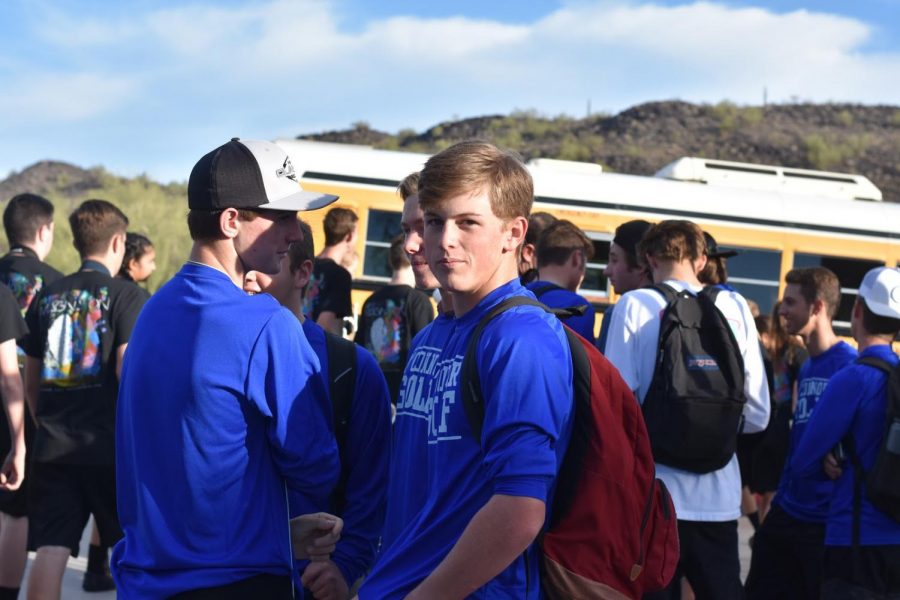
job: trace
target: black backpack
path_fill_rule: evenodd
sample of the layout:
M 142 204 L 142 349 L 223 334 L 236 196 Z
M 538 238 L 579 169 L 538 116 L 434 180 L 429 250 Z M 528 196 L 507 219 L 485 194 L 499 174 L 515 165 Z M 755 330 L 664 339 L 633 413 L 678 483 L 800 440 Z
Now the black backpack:
M 346 485 L 348 477 L 348 467 L 346 457 L 346 442 L 353 397 L 355 393 L 356 372 L 357 366 L 356 344 L 326 331 L 325 340 L 329 366 L 328 381 L 333 413 L 333 427 L 340 458 L 340 473 L 338 481 L 332 493 L 330 503 L 333 514 L 341 515 L 346 501 Z
M 858 358 L 856 362 L 880 369 L 888 375 L 886 412 L 883 438 L 875 461 L 871 469 L 865 473 L 856 450 L 853 437 L 849 434 L 845 437 L 843 444 L 856 471 L 853 504 L 853 544 L 858 546 L 862 486 L 865 485 L 866 495 L 873 506 L 894 520 L 900 522 L 900 366 L 894 367 L 885 360 L 870 356 Z
M 720 288 L 708 287 L 695 295 L 686 290 L 678 292 L 663 283 L 652 287 L 665 297 L 667 305 L 661 318 L 658 348 L 654 374 L 642 407 L 655 459 L 658 463 L 697 473 L 708 473 L 724 467 L 735 453 L 738 434 L 742 426 L 742 416 L 745 403 L 743 358 L 733 332 L 725 317 L 714 304 Z

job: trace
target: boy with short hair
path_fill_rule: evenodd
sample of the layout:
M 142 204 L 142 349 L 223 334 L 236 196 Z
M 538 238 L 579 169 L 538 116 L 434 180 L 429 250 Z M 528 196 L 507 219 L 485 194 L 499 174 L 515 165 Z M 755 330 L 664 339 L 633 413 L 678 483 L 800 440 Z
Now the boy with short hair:
M 857 351 L 837 337 L 833 330 L 832 321 L 840 303 L 841 293 L 838 278 L 832 271 L 822 267 L 794 268 L 785 275 L 786 285 L 779 311 L 788 333 L 803 338 L 809 357 L 801 367 L 797 384 L 797 401 L 793 414 L 788 456 L 771 509 L 755 535 L 750 571 L 746 583 L 747 598 L 819 598 L 823 575 L 825 525 L 834 484 L 824 473 L 797 473 L 792 466 L 819 398 L 832 376 L 856 359 Z
M 358 217 L 351 209 L 337 207 L 329 210 L 323 221 L 325 237 L 325 247 L 315 260 L 314 265 L 313 279 L 306 297 L 305 314 L 326 330 L 336 335 L 343 335 L 343 318 L 352 315 L 351 291 L 352 287 L 352 276 L 342 263 L 355 253 L 358 229 Z
M 608 262 L 604 272 L 616 294 L 622 295 L 633 290 L 652 285 L 652 281 L 647 267 L 637 257 L 637 246 L 651 224 L 643 220 L 634 220 L 623 223 L 616 228 L 610 247 Z M 600 351 L 605 353 L 608 334 L 613 312 L 615 305 L 610 304 L 604 313 L 597 341 L 597 346 Z
M 427 295 L 411 286 L 415 281 L 409 258 L 404 250 L 405 238 L 398 235 L 391 243 L 388 260 L 392 273 L 389 283 L 374 292 L 364 303 L 360 313 L 355 341 L 370 352 L 376 359 L 387 381 L 392 402 L 396 405 L 403 371 L 409 355 L 410 346 L 415 335 L 434 319 L 434 309 Z
M 730 599 L 741 597 L 741 589 L 737 521 L 741 514 L 741 484 L 736 456 L 732 455 L 724 467 L 709 472 L 699 473 L 657 462 L 657 475 L 670 491 L 676 508 L 681 553 L 677 571 L 668 589 L 646 596 L 655 599 L 680 597 L 681 576 L 687 578 L 698 597 Z M 629 291 L 619 299 L 611 321 L 606 356 L 616 367 L 642 404 L 647 400 L 657 363 L 661 318 L 667 306 L 666 298 L 657 289 L 648 288 Z M 700 227 L 688 221 L 672 220 L 652 225 L 639 243 L 638 252 L 647 263 L 655 283 L 666 285 L 677 292 L 700 293 L 703 287 L 696 275 L 705 265 L 705 243 Z M 769 418 L 769 393 L 754 322 L 746 305 L 726 290 L 716 296 L 715 306 L 729 322 L 740 352 L 744 371 L 743 432 L 763 431 Z
M 484 330 L 475 354 L 485 400 L 485 419 L 481 440 L 474 438 L 462 405 L 460 369 L 472 331 L 488 311 L 511 296 L 531 296 L 518 282 L 517 255 L 525 234 L 533 196 L 532 179 L 520 160 L 488 143 L 473 141 L 456 144 L 429 159 L 421 175 L 419 198 L 425 213 L 425 249 L 430 267 L 446 291 L 451 292 L 455 318 L 447 328 L 436 321 L 415 340 L 420 353 L 412 357 L 406 368 L 401 404 L 420 407 L 427 419 L 427 438 L 423 445 L 396 449 L 419 456 L 427 487 L 423 504 L 380 557 L 360 591 L 361 599 L 463 597 L 473 594 L 489 597 L 539 598 L 540 588 L 537 550 L 533 542 L 544 525 L 553 485 L 572 429 L 572 364 L 564 329 L 557 318 L 534 306 L 518 306 L 494 318 Z
M 305 335 L 321 364 L 320 375 L 332 406 L 342 401 L 331 397 L 331 369 L 327 337 L 332 336 L 331 344 L 349 346 L 355 354 L 356 364 L 352 399 L 345 402 L 349 409 L 344 439 L 339 441 L 342 464 L 343 483 L 332 496 L 332 504 L 344 520 L 344 534 L 330 560 L 303 564 L 303 585 L 317 598 L 347 598 L 355 582 L 365 575 L 374 560 L 384 521 L 384 506 L 390 454 L 390 398 L 385 380 L 373 356 L 362 347 L 325 331 L 310 319 L 304 317 L 301 309 L 303 296 L 312 274 L 314 256 L 312 232 L 306 223 L 301 222 L 303 240 L 293 243 L 277 274 L 273 275 L 252 271 L 247 274 L 244 290 L 252 293 L 261 292 L 270 294 L 299 320 Z M 292 494 L 290 500 L 291 517 L 328 509 L 328 505 L 317 505 L 301 495 Z
M 26 318 L 30 332 L 22 344 L 26 354 L 25 377 L 26 395 L 38 426 L 32 450 L 30 534 L 37 553 L 29 578 L 29 596 L 37 598 L 58 598 L 63 574 L 69 554 L 77 557 L 80 538 L 89 515 L 93 514 L 104 547 L 112 546 L 121 536 L 116 507 L 115 482 L 115 426 L 118 378 L 127 345 L 144 297 L 129 283 L 111 277 L 119 270 L 124 254 L 128 219 L 117 207 L 104 200 L 86 200 L 69 217 L 74 244 L 83 262 L 79 271 L 44 287 L 29 308 Z
M 119 510 L 124 536 L 112 553 L 112 570 L 121 596 L 235 599 L 252 598 L 293 599 L 293 556 L 327 560 L 341 529 L 338 517 L 314 515 L 289 522 L 288 493 L 305 495 L 312 501 L 326 500 L 337 479 L 339 466 L 327 396 L 318 373 L 321 368 L 295 317 L 269 296 L 249 297 L 242 288 L 247 270 L 276 274 L 291 244 L 301 238 L 297 211 L 322 208 L 337 197 L 302 190 L 289 156 L 270 141 L 233 139 L 198 159 L 188 180 L 188 227 L 193 243 L 188 263 L 148 300 L 135 329 L 123 369 L 116 435 Z
M 49 200 L 36 194 L 24 193 L 11 198 L 3 212 L 3 223 L 10 251 L 0 259 L 0 281 L 10 289 L 22 317 L 26 314 L 29 305 L 44 286 L 61 278 L 62 274 L 43 262 L 51 250 L 54 236 L 54 206 Z M 0 588 L 17 589 L 21 582 L 27 558 L 27 501 L 29 479 L 24 479 L 15 491 L 0 490 L 0 566 Z M 9 423 L 0 422 L 0 456 L 5 456 L 15 448 L 6 436 Z M 32 417 L 26 409 L 24 417 L 25 444 L 28 449 L 31 445 L 34 434 L 34 425 Z M 24 353 L 19 349 L 19 366 L 24 368 Z
M 585 276 L 587 263 L 593 256 L 593 245 L 584 233 L 576 226 L 568 220 L 558 220 L 546 228 L 537 245 L 538 278 L 526 286 L 543 303 L 552 308 L 564 308 L 585 307 L 584 314 L 565 317 L 563 322 L 584 338 L 594 343 L 594 332 L 595 312 L 591 303 L 576 293 Z
M 888 397 L 888 373 L 878 366 L 861 362 L 876 359 L 886 369 L 897 368 L 898 358 L 890 346 L 900 331 L 900 269 L 879 266 L 865 274 L 851 314 L 851 331 L 859 349 L 859 360 L 836 373 L 829 381 L 818 401 L 790 463 L 791 471 L 802 477 L 827 474 L 836 479 L 826 522 L 823 598 L 834 600 L 849 598 L 891 598 L 900 596 L 900 522 L 873 506 L 865 483 L 856 487 L 872 470 L 884 440 L 893 425 L 885 422 Z M 840 464 L 831 453 L 839 444 L 845 455 Z M 854 540 L 854 521 L 858 519 L 858 539 Z M 859 496 L 858 517 L 854 516 L 857 492 Z
M 544 231 L 558 219 L 548 212 L 533 212 L 528 218 L 528 229 L 520 251 L 519 264 L 520 281 L 524 286 L 538 278 L 537 246 Z

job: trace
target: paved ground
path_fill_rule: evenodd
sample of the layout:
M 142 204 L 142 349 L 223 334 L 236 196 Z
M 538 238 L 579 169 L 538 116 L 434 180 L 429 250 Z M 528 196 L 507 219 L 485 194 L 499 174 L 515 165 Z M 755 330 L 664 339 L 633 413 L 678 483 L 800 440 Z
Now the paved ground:
M 116 596 L 115 591 L 96 593 L 88 593 L 83 591 L 81 587 L 83 575 L 86 569 L 90 530 L 90 524 L 83 535 L 78 558 L 70 558 L 64 577 L 61 598 L 63 600 L 115 600 Z M 19 595 L 20 600 L 26 598 L 28 571 L 35 555 L 31 552 L 26 570 L 24 584 Z
M 115 592 L 93 593 L 84 592 L 81 588 L 82 577 L 85 570 L 90 528 L 87 528 L 82 540 L 79 558 L 70 558 L 63 583 L 62 600 L 112 600 L 116 598 Z M 742 580 L 746 577 L 749 567 L 751 550 L 748 541 L 753 532 L 752 527 L 746 519 L 742 518 L 739 522 L 740 555 L 742 568 Z M 26 586 L 23 587 L 19 597 L 24 599 L 26 595 Z M 29 557 L 29 568 L 34 555 L 32 553 Z

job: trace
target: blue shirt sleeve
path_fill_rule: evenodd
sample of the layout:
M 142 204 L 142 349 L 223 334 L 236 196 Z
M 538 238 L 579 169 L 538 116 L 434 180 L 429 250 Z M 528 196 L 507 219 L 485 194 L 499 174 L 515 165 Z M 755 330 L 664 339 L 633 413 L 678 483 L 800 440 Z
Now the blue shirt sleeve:
M 865 387 L 858 376 L 858 367 L 853 366 L 842 370 L 832 376 L 817 402 L 811 414 L 802 437 L 791 459 L 791 468 L 799 477 L 811 476 L 823 473 L 822 460 L 844 437 L 850 430 Z
M 262 330 L 250 356 L 249 376 L 246 382 L 246 396 L 261 413 L 269 418 L 268 439 L 277 468 L 285 480 L 289 493 L 305 497 L 315 504 L 326 502 L 338 475 L 339 458 L 330 421 L 331 410 L 322 379 L 319 375 L 320 364 L 294 316 L 284 308 L 275 313 Z
M 573 400 L 572 389 L 572 364 L 568 346 L 562 326 L 553 316 L 532 308 L 516 308 L 498 317 L 484 330 L 477 354 L 485 403 L 485 417 L 482 435 L 483 463 L 497 493 L 531 497 L 547 502 L 549 490 L 568 441 Z
M 342 537 L 332 557 L 350 587 L 372 566 L 384 522 L 387 483 L 390 454 L 390 396 L 385 379 L 373 356 L 363 348 L 357 347 L 357 374 L 346 443 L 346 458 L 350 467 L 346 487 L 346 501 L 343 514 L 344 526 Z

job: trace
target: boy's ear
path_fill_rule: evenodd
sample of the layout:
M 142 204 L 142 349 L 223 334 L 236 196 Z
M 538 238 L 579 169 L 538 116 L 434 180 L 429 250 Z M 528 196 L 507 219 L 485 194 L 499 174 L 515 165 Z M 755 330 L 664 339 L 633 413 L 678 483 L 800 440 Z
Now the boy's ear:
M 507 223 L 506 230 L 506 236 L 504 246 L 502 250 L 505 253 L 512 252 L 516 252 L 519 247 L 524 243 L 525 234 L 527 230 L 528 223 L 525 217 L 520 216 L 512 219 Z
M 301 289 L 306 287 L 311 279 L 313 268 L 313 262 L 310 260 L 305 260 L 300 265 L 298 269 L 292 273 L 293 279 L 293 285 L 297 288 Z
M 126 238 L 126 233 L 118 233 L 113 235 L 111 239 L 110 244 L 111 249 L 114 254 L 118 254 L 120 253 L 124 255 L 124 251 Z
M 226 208 L 221 212 L 219 219 L 220 232 L 228 239 L 232 239 L 236 237 L 239 231 L 239 213 L 237 209 L 231 208 Z

